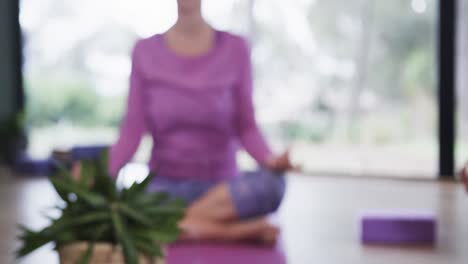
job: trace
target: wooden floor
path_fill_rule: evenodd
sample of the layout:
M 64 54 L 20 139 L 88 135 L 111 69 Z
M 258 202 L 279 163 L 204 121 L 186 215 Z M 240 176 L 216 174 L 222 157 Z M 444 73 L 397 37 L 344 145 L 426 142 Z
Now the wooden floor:
M 287 195 L 278 215 L 278 220 L 282 227 L 282 246 L 289 263 L 298 264 L 319 263 L 324 264 L 335 263 L 358 264 L 373 263 L 384 264 L 389 263 L 410 264 L 419 263 L 464 264 L 468 263 L 468 196 L 461 187 L 453 183 L 402 181 L 375 179 L 332 177 L 319 177 L 291 175 L 288 179 Z M 17 262 L 13 258 L 13 250 L 19 245 L 15 241 L 17 222 L 38 228 L 47 223 L 41 216 L 41 210 L 53 205 L 57 198 L 46 179 L 15 178 L 7 171 L 0 168 L 0 264 L 14 263 L 33 264 L 45 263 L 50 264 L 57 263 L 57 258 L 50 246 Z M 358 217 L 360 212 L 367 209 L 432 209 L 438 216 L 439 223 L 437 244 L 434 248 L 402 247 L 376 247 L 362 246 L 359 241 L 358 226 Z

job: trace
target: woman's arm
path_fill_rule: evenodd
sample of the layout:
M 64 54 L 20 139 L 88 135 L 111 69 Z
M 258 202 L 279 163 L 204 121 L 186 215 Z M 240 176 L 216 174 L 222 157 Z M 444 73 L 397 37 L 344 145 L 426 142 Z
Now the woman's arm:
M 246 151 L 261 165 L 265 165 L 266 161 L 271 157 L 272 153 L 257 125 L 255 118 L 255 114 L 252 97 L 253 96 L 252 69 L 250 57 L 250 51 L 246 42 L 242 41 L 239 50 L 238 58 L 240 59 L 240 76 L 238 82 L 237 92 L 238 112 L 237 120 L 238 124 L 238 132 L 241 143 Z
M 117 176 L 119 170 L 127 163 L 131 160 L 139 145 L 142 137 L 146 131 L 145 117 L 143 107 L 142 83 L 143 83 L 140 69 L 138 63 L 138 42 L 132 53 L 132 65 L 130 77 L 130 86 L 126 113 L 121 126 L 118 140 L 113 146 L 110 151 L 109 166 L 109 173 L 115 177 Z
M 273 155 L 265 139 L 258 128 L 255 118 L 255 113 L 253 103 L 253 92 L 252 69 L 250 55 L 250 51 L 246 42 L 243 41 L 238 56 L 241 60 L 241 72 L 238 90 L 238 107 L 239 111 L 238 120 L 239 135 L 241 143 L 247 152 L 261 165 L 275 171 L 301 170 L 300 168 L 293 166 L 290 159 L 289 150 L 280 155 Z

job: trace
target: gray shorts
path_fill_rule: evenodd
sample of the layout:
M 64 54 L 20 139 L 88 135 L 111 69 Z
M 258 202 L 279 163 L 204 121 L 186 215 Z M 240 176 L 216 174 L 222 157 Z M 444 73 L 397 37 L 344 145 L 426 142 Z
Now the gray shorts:
M 285 189 L 285 180 L 283 174 L 271 172 L 264 169 L 256 171 L 243 173 L 237 177 L 223 181 L 228 185 L 230 193 L 238 215 L 242 219 L 248 219 L 269 214 L 277 210 L 283 198 Z M 217 181 L 177 179 L 162 176 L 158 176 L 150 186 L 149 191 L 160 191 L 168 193 L 171 197 L 180 198 L 186 201 L 190 204 L 216 185 L 224 182 L 217 180 Z

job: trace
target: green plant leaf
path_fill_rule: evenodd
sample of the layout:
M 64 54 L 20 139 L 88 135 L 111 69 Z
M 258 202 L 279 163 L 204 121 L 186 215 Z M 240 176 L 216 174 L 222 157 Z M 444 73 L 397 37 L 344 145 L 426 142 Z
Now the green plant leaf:
M 122 247 L 124 254 L 126 264 L 138 264 L 138 259 L 137 250 L 133 242 L 127 232 L 127 230 L 123 222 L 121 217 L 117 211 L 113 210 L 111 214 L 112 218 L 113 225 L 119 242 L 122 246 Z
M 152 259 L 155 257 L 160 257 L 164 256 L 163 252 L 161 249 L 160 245 L 150 241 L 135 239 L 135 244 L 139 252 L 141 252 L 149 258 Z
M 91 192 L 83 188 L 74 182 L 69 182 L 59 178 L 50 178 L 50 180 L 56 187 L 60 192 L 68 193 L 72 193 L 76 194 L 78 198 L 82 199 L 89 204 L 94 207 L 102 207 L 107 205 L 108 203 L 106 199 L 100 195 L 96 193 Z
M 142 192 L 141 194 L 135 196 L 133 200 L 129 201 L 132 205 L 139 207 L 153 206 L 157 206 L 168 201 L 169 200 L 169 196 L 168 194 L 163 192 L 151 193 Z
M 57 248 L 58 246 L 66 244 L 71 243 L 78 240 L 78 236 L 74 233 L 77 233 L 73 230 L 62 230 L 62 231 L 55 234 L 54 239 L 56 243 Z
M 60 218 L 50 226 L 41 232 L 45 235 L 52 235 L 62 231 L 62 230 L 71 228 L 77 226 L 108 220 L 111 218 L 108 212 L 89 212 L 73 218 Z
M 135 230 L 131 233 L 134 233 L 136 237 L 142 240 L 153 241 L 153 243 L 162 243 L 164 244 L 171 243 L 177 240 L 178 236 L 179 236 L 180 232 L 178 228 L 175 227 L 170 229 L 166 228 L 165 230 L 161 229 L 148 231 L 149 230 Z
M 108 170 L 109 153 L 109 149 L 106 149 L 101 152 L 98 165 L 97 168 L 98 168 L 98 172 L 103 175 L 108 175 L 109 169 Z
M 19 227 L 22 232 L 22 233 L 19 238 L 19 239 L 23 241 L 22 247 L 16 253 L 17 257 L 21 257 L 26 255 L 47 244 L 52 241 L 51 237 L 45 235 L 40 232 L 35 232 L 23 226 Z
M 83 188 L 89 188 L 93 183 L 93 179 L 95 176 L 95 168 L 90 160 L 82 160 L 81 163 L 81 173 L 79 183 Z
M 70 193 L 65 190 L 64 190 L 53 181 L 50 181 L 58 195 L 59 195 L 61 199 L 67 203 L 71 202 L 69 200 L 68 194 Z M 59 167 L 62 165 L 56 165 L 57 169 L 57 172 L 52 176 L 50 177 L 56 178 L 60 178 L 63 180 L 71 180 L 71 176 L 66 173 L 62 167 Z
M 152 225 L 151 219 L 146 216 L 142 213 L 138 211 L 131 208 L 132 207 L 127 206 L 124 204 L 120 204 L 119 207 L 120 212 L 122 212 L 122 214 L 135 221 L 141 225 L 150 226 Z
M 103 168 L 102 167 L 104 163 L 104 162 L 99 160 L 97 161 L 93 161 L 94 166 L 96 170 L 95 173 L 93 190 L 98 193 L 99 193 L 105 197 L 110 201 L 115 201 L 117 198 L 117 189 L 115 183 L 112 178 L 112 177 L 109 176 L 107 171 Z M 107 168 L 107 165 L 104 167 Z

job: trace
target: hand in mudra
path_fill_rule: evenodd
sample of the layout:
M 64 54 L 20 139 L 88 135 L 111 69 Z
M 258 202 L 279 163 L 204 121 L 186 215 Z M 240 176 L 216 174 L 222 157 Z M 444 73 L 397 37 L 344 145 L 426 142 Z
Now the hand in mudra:
M 282 171 L 280 172 L 288 171 L 293 171 L 293 170 L 297 171 L 301 169 L 297 166 L 294 166 L 291 161 L 290 156 L 290 151 L 289 149 L 280 155 L 276 155 L 272 156 L 265 162 L 265 166 L 269 169 L 273 171 Z

